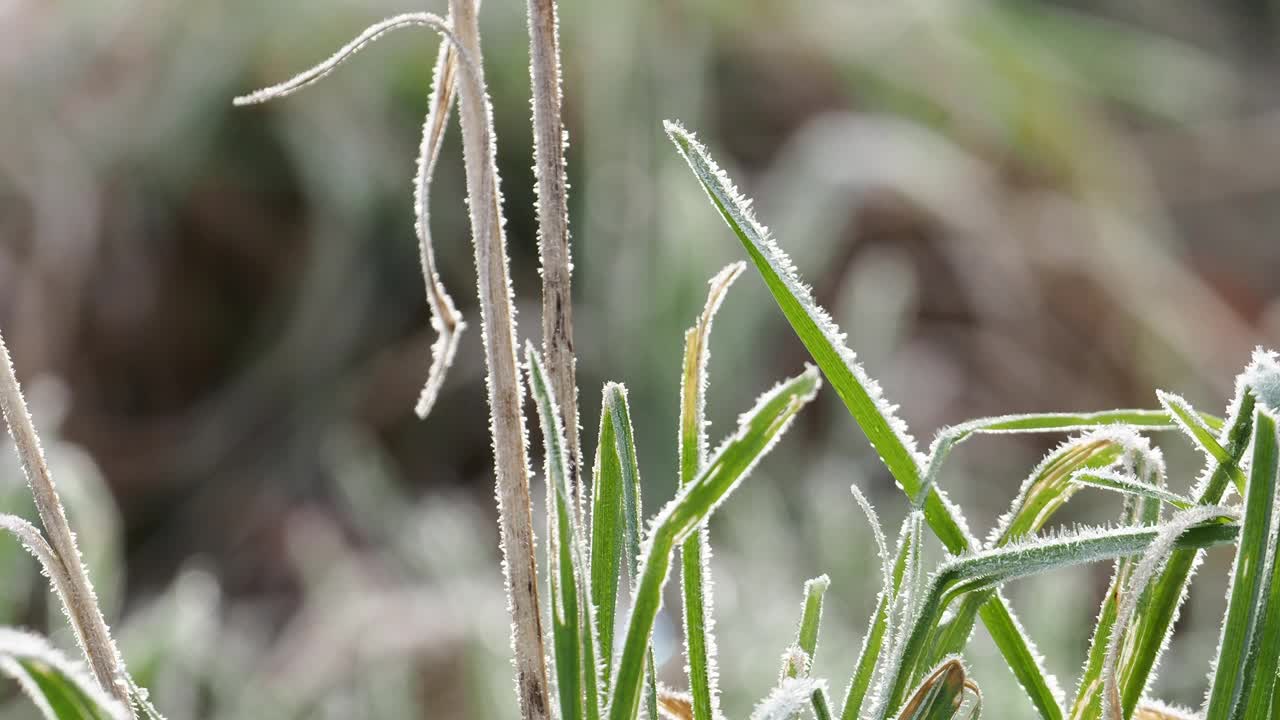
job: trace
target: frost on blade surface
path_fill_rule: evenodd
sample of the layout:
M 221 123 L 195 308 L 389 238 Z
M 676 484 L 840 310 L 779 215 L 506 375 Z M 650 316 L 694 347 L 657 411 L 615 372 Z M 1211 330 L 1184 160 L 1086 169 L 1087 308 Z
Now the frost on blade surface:
M 714 634 L 713 585 L 710 569 L 711 552 L 707 528 L 703 527 L 683 543 L 681 552 L 684 610 L 682 614 L 688 675 L 693 703 L 691 711 L 695 720 L 713 720 L 720 715 L 718 686 L 717 647 Z M 681 419 L 678 434 L 678 448 L 681 486 L 693 481 L 706 463 L 708 424 L 705 419 L 706 392 L 708 385 L 709 340 L 713 320 L 730 286 L 745 269 L 745 263 L 737 262 L 726 267 L 712 278 L 705 306 L 694 326 L 687 331 L 680 390 Z
M 419 253 L 432 327 L 438 336 L 431 349 L 432 359 L 425 383 L 415 408 L 416 415 L 425 419 L 433 406 L 455 357 L 460 337 L 466 325 L 439 276 L 430 229 L 429 209 L 431 184 L 453 102 L 455 75 L 457 68 L 457 51 L 451 42 L 442 43 L 434 70 L 428 114 L 424 120 L 414 186 L 415 228 L 419 242 Z
M 826 692 L 826 681 L 820 679 L 787 677 L 762 700 L 758 703 L 750 716 L 750 720 L 788 720 L 804 711 L 810 705 L 812 695 L 816 692 Z
M 406 27 L 427 27 L 452 38 L 449 23 L 437 15 L 425 12 L 413 12 L 398 15 L 385 19 L 370 26 L 324 61 L 281 83 L 258 90 L 252 93 L 234 98 L 233 103 L 238 106 L 258 104 L 290 95 L 328 76 L 348 59 L 388 33 Z
M 803 326 L 797 325 L 798 334 L 866 433 L 870 441 L 897 481 L 910 496 L 917 490 L 924 458 L 918 451 L 905 423 L 896 415 L 896 407 L 886 400 L 878 383 L 866 373 L 845 341 L 845 336 L 824 309 L 816 303 L 808 286 L 799 278 L 792 260 L 770 236 L 767 228 L 758 222 L 750 208 L 751 202 L 742 195 L 694 136 L 677 123 L 666 121 L 665 129 L 700 181 L 711 200 L 738 235 L 766 279 L 781 283 L 788 297 L 774 296 L 786 312 L 788 301 L 804 315 Z M 799 320 L 787 314 L 794 324 Z
M 1163 526 L 1134 571 L 1120 605 L 1108 644 L 1103 666 L 1103 702 L 1107 709 L 1107 716 L 1122 712 L 1120 705 L 1119 673 L 1122 666 L 1122 641 L 1127 635 L 1126 631 L 1138 609 L 1139 600 L 1144 591 L 1172 553 L 1175 541 L 1189 528 L 1204 521 L 1219 517 L 1234 517 L 1236 512 L 1228 508 L 1217 506 L 1200 506 L 1176 515 Z M 1167 636 L 1158 649 L 1161 654 L 1168 645 Z
M 1280 414 L 1280 356 L 1274 351 L 1258 347 L 1253 353 L 1251 362 L 1242 375 L 1242 383 L 1253 390 L 1261 404 L 1273 414 Z
M 1103 469 L 1115 466 L 1127 468 L 1132 473 L 1139 464 L 1159 470 L 1159 475 L 1163 476 L 1163 459 L 1158 449 L 1151 446 L 1148 440 L 1125 426 L 1112 426 L 1091 431 L 1067 440 L 1048 453 L 1024 481 L 1008 513 L 1000 517 L 988 538 L 987 547 L 998 546 L 1038 532 L 1058 509 L 1070 499 L 1080 487 L 1071 480 L 1074 472 L 1084 469 Z
M 850 490 L 871 527 L 877 547 L 877 551 L 882 567 L 882 586 L 891 598 L 892 595 L 892 567 L 888 552 L 886 538 L 878 515 L 864 493 L 855 485 L 851 485 Z
M 71 661 L 55 649 L 43 637 L 7 628 L 0 628 L 0 672 L 13 677 L 46 717 L 52 720 L 70 716 L 68 712 L 80 711 L 78 716 L 85 720 L 124 720 L 130 716 L 127 710 L 101 690 L 80 663 Z

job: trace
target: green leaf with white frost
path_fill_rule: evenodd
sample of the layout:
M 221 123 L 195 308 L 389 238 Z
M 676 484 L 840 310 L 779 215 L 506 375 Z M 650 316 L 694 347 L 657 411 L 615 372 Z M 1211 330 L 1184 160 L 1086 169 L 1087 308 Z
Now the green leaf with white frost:
M 862 714 L 863 704 L 872 685 L 886 648 L 886 637 L 895 596 L 899 591 L 910 551 L 910 541 L 905 532 L 900 536 L 895 563 L 889 565 L 883 532 L 877 515 L 865 497 L 854 485 L 851 490 L 872 527 L 883 567 L 881 589 L 867 629 L 841 711 L 841 720 L 855 720 Z
M 626 389 L 623 385 L 613 385 L 611 390 L 605 393 L 605 404 L 601 411 L 609 413 L 615 430 L 616 452 L 621 472 L 623 527 L 623 552 L 630 580 L 630 590 L 634 594 L 640 580 L 641 540 L 643 517 L 642 488 Z M 655 666 L 651 642 L 646 651 L 646 701 L 649 717 L 657 717 L 658 701 Z
M 992 588 L 1015 579 L 1069 566 L 1111 559 L 1143 552 L 1159 535 L 1160 528 L 1139 526 L 1087 529 L 1052 537 L 1020 542 L 1001 548 L 949 559 L 942 564 L 931 580 L 928 591 L 885 679 L 890 707 L 902 702 L 932 633 L 949 604 L 962 594 Z M 1232 542 L 1239 533 L 1239 526 L 1213 522 L 1194 526 L 1180 534 L 1175 542 L 1177 546 L 1199 548 Z
M 585 678 L 584 668 L 595 668 L 594 658 L 583 658 L 584 649 L 591 647 L 589 616 L 581 601 L 586 597 L 582 542 L 577 526 L 570 484 L 567 453 L 560 414 L 543 365 L 532 343 L 527 343 L 525 356 L 528 369 L 528 381 L 542 430 L 545 452 L 545 475 L 547 483 L 547 523 L 548 529 L 547 562 L 551 602 L 553 660 L 562 719 L 571 720 L 586 716 L 599 717 L 599 707 L 592 713 L 586 706 L 590 704 L 598 705 L 598 696 L 583 685 L 595 685 Z
M 908 498 L 915 498 L 921 489 L 923 460 L 904 424 L 894 413 L 894 407 L 884 400 L 879 385 L 866 374 L 844 341 L 844 337 L 825 310 L 816 304 L 809 289 L 798 278 L 790 258 L 769 238 L 767 229 L 755 220 L 749 205 L 696 139 L 678 124 L 669 121 L 664 125 L 674 144 L 690 166 L 714 206 L 739 239 L 789 323 L 871 443 Z M 1038 656 L 1002 598 L 996 597 L 982 609 L 982 619 L 1042 717 L 1052 720 L 1060 720 L 1061 712 L 1053 684 L 1038 661 Z M 930 526 L 949 551 L 956 553 L 970 549 L 975 543 L 956 510 L 939 492 L 930 492 L 922 505 Z
M 1069 439 L 1048 454 L 1024 481 L 1009 511 L 999 519 L 988 542 L 989 547 L 1001 547 L 1039 532 L 1057 511 L 1072 497 L 1080 486 L 1071 482 L 1073 474 L 1084 469 L 1099 469 L 1120 463 L 1132 466 L 1138 463 L 1155 468 L 1163 475 L 1163 461 L 1147 439 L 1122 425 L 1094 429 L 1080 436 Z M 983 593 L 974 593 L 964 598 L 957 610 L 938 632 L 924 661 L 925 666 L 937 664 L 945 657 L 962 652 L 970 637 L 978 614 L 994 592 L 994 588 Z
M 614 415 L 609 411 L 611 394 L 620 392 L 620 387 L 610 382 L 603 389 L 602 409 L 593 476 L 591 515 L 590 577 L 592 603 L 595 607 L 598 625 L 599 653 L 602 660 L 602 688 L 606 693 L 612 685 L 612 662 L 614 655 L 613 637 L 620 580 L 623 568 L 625 519 L 623 509 L 623 475 L 622 462 L 617 450 L 618 442 Z
M 1127 716 L 1131 714 L 1146 691 L 1150 679 L 1168 643 L 1191 579 L 1201 557 L 1199 551 L 1192 549 L 1174 549 L 1144 601 L 1144 611 L 1131 632 L 1134 638 L 1131 655 L 1133 662 L 1121 669 L 1120 688 L 1123 712 Z M 1255 354 L 1249 367 L 1237 377 L 1235 394 L 1227 413 L 1227 419 L 1220 440 L 1229 454 L 1225 461 L 1210 460 L 1191 494 L 1199 505 L 1216 505 L 1221 501 L 1250 443 L 1256 397 L 1250 388 L 1251 378 L 1261 374 L 1280 372 L 1273 356 L 1260 352 Z
M 715 638 L 712 629 L 712 583 L 710 573 L 710 548 L 707 528 L 703 527 L 682 544 L 681 555 L 684 633 L 694 720 L 715 720 L 719 715 Z M 681 487 L 692 482 L 705 464 L 707 453 L 707 423 L 705 419 L 706 392 L 708 385 L 709 338 L 713 319 L 729 287 L 745 268 L 745 264 L 738 262 L 725 268 L 712 278 L 706 304 L 695 325 L 686 332 L 681 382 L 680 423 L 678 442 Z
M 1227 612 L 1222 629 L 1207 706 L 1206 715 L 1211 718 L 1233 718 L 1239 716 L 1247 684 L 1253 679 L 1250 672 L 1255 656 L 1255 640 L 1260 632 L 1261 612 L 1268 573 L 1266 560 L 1271 540 L 1280 453 L 1277 448 L 1276 419 L 1260 406 L 1254 416 L 1253 448 L 1246 494 L 1241 538 L 1234 563 Z
M 1177 422 L 1179 428 L 1211 459 L 1219 463 L 1226 463 L 1232 482 L 1240 493 L 1244 495 L 1245 479 L 1243 471 L 1232 462 L 1230 454 L 1219 441 L 1214 432 L 1195 409 L 1184 399 L 1178 395 L 1157 389 L 1157 397 L 1160 402 Z
M 1108 666 L 1108 653 L 1112 643 L 1134 637 L 1135 629 L 1129 616 L 1117 622 L 1126 591 L 1144 594 L 1154 568 L 1149 571 L 1132 557 L 1117 559 L 1108 590 L 1102 601 L 1098 619 L 1092 633 L 1089 650 L 1076 695 L 1070 709 L 1070 720 L 1096 719 L 1102 717 L 1103 671 L 1110 672 L 1109 678 L 1116 678 L 1117 659 L 1113 658 Z M 1138 481 L 1133 475 L 1110 473 L 1125 482 L 1130 482 L 1152 490 L 1150 494 L 1134 494 L 1126 497 L 1121 524 L 1154 524 L 1159 521 L 1163 473 L 1146 472 L 1155 482 Z M 1170 552 L 1172 540 L 1187 526 L 1211 516 L 1192 517 L 1183 515 L 1188 520 L 1185 524 L 1176 520 L 1165 526 L 1163 534 L 1148 551 L 1148 556 L 1158 552 L 1162 558 Z M 1130 582 L 1138 565 L 1142 567 L 1141 580 Z M 1081 472 L 1074 473 L 1072 481 L 1077 482 L 1089 473 Z M 1104 475 L 1095 471 L 1096 476 Z
M 0 672 L 14 678 L 39 709 L 46 720 L 123 720 L 129 717 L 128 711 L 104 693 L 83 669 L 50 646 L 45 639 L 36 635 L 0 627 Z
M 1094 470 L 1092 471 L 1077 471 L 1071 475 L 1070 482 L 1081 485 L 1104 489 L 1135 497 L 1146 498 L 1166 503 L 1180 510 L 1188 509 L 1195 504 L 1189 499 L 1152 484 L 1141 482 L 1129 474 L 1104 470 Z
M 645 543 L 639 585 L 633 597 L 631 613 L 609 707 L 609 720 L 632 720 L 637 717 L 647 649 L 661 601 L 661 591 L 668 575 L 673 550 L 701 525 L 749 472 L 786 429 L 797 412 L 814 397 L 820 384 L 818 373 L 810 366 L 800 375 L 783 382 L 762 396 L 753 409 L 740 418 L 737 431 L 720 446 L 694 481 L 683 487 L 655 518 Z

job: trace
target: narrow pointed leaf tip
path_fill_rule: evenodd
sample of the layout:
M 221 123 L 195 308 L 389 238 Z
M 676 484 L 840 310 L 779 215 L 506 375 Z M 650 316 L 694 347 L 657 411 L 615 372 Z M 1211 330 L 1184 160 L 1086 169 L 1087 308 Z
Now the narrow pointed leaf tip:
M 909 496 L 918 491 L 924 460 L 905 424 L 896 414 L 896 407 L 886 400 L 878 383 L 867 374 L 845 343 L 845 337 L 826 311 L 816 303 L 809 288 L 799 279 L 793 262 L 771 237 L 767 228 L 757 221 L 750 209 L 750 205 L 693 135 L 676 122 L 665 121 L 666 131 L 697 177 L 711 201 L 740 240 L 767 284 L 771 293 L 801 340 L 852 414 L 891 473 Z
M 12 676 L 39 709 L 46 720 L 126 720 L 131 717 L 126 708 L 102 691 L 80 664 L 70 661 L 40 636 L 7 628 L 0 628 L 0 673 Z

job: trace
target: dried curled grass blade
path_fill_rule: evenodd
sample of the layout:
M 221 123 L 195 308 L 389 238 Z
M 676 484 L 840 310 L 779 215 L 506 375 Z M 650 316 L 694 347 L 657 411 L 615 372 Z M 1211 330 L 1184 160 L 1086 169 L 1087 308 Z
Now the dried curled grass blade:
M 65 611 L 92 671 L 101 688 L 123 704 L 128 705 L 128 695 L 124 680 L 123 665 L 99 605 L 40 444 L 39 438 L 16 376 L 7 346 L 0 335 L 0 409 L 7 424 L 48 540 L 48 546 L 63 568 L 59 590 Z
M 428 113 L 424 121 L 416 176 L 414 181 L 415 227 L 419 241 L 420 257 L 428 305 L 431 312 L 431 324 L 438 336 L 432 347 L 432 360 L 425 383 L 415 407 L 417 417 L 425 419 L 434 405 L 449 369 L 453 364 L 461 334 L 466 325 L 439 277 L 429 225 L 429 201 L 431 184 L 454 97 L 457 51 L 451 41 L 441 44 L 433 74 L 433 84 Z
M 420 248 L 420 257 L 432 326 L 438 336 L 432 347 L 432 360 L 424 387 L 416 404 L 415 413 L 422 419 L 429 414 L 456 354 L 460 335 L 466 325 L 439 277 L 429 227 L 429 202 L 431 181 L 453 102 L 459 50 L 448 21 L 433 14 L 420 12 L 397 15 L 372 25 L 326 60 L 286 81 L 234 99 L 233 103 L 238 106 L 257 104 L 288 96 L 325 78 L 355 54 L 389 32 L 408 27 L 427 27 L 445 36 L 447 41 L 440 48 L 433 73 L 433 83 L 428 112 L 425 120 L 414 182 L 415 226 Z
M 259 104 L 275 99 L 286 97 L 325 78 L 351 57 L 388 33 L 407 27 L 427 27 L 447 36 L 453 45 L 458 45 L 453 40 L 450 24 L 436 14 L 424 12 L 414 12 L 393 16 L 369 26 L 354 39 L 334 53 L 331 57 L 283 82 L 234 98 L 233 105 L 240 106 Z

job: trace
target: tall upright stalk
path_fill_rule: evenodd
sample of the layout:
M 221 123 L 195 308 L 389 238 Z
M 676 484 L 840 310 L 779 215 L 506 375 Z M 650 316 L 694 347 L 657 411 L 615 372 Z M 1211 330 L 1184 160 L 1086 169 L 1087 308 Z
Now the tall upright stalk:
M 46 461 L 33 423 L 14 370 L 8 349 L 0 334 L 0 406 L 12 437 L 48 541 L 62 572 L 50 576 L 62 597 L 68 618 L 87 661 L 99 685 L 126 708 L 130 706 L 128 692 L 117 650 L 99 606 Z
M 564 153 L 568 142 L 562 119 L 562 89 L 556 4 L 554 0 L 528 0 L 528 19 L 530 38 L 531 74 L 539 249 L 542 268 L 543 293 L 542 298 L 543 351 L 555 396 L 559 398 L 563 424 L 566 434 L 575 507 L 580 514 L 582 501 L 580 435 L 577 418 L 577 395 L 572 317 L 571 274 L 572 269 Z
M 523 719 L 536 720 L 550 718 L 549 691 L 539 599 L 521 386 L 516 353 L 516 329 L 514 317 L 492 125 L 492 111 L 485 85 L 476 8 L 473 0 L 449 0 L 454 33 L 472 70 L 458 77 L 460 115 L 464 146 L 465 166 L 477 269 L 487 371 L 487 379 L 505 574 L 509 597 L 517 676 L 517 687 Z

